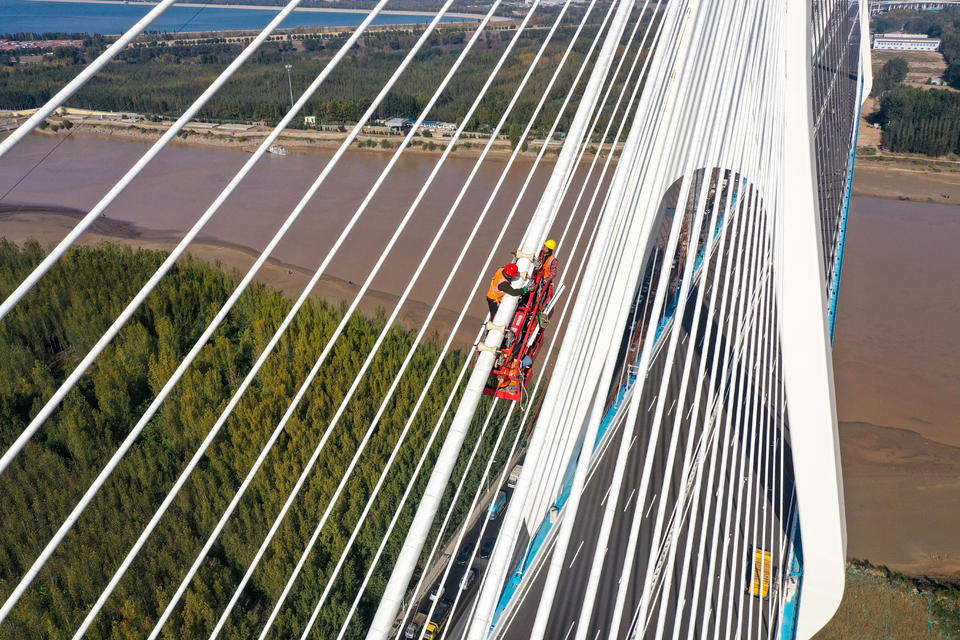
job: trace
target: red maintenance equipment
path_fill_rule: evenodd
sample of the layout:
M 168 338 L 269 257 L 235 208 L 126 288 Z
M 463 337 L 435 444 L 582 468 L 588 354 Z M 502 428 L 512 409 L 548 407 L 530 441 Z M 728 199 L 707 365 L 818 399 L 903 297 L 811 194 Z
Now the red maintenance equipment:
M 541 346 L 544 329 L 549 325 L 549 318 L 556 300 L 564 287 L 561 283 L 555 292 L 553 281 L 553 273 L 547 273 L 541 268 L 534 275 L 532 284 L 528 288 L 528 292 L 521 296 L 516 312 L 510 324 L 505 330 L 503 342 L 498 352 L 491 375 L 484 390 L 484 394 L 508 400 L 520 401 L 525 390 L 527 381 Z

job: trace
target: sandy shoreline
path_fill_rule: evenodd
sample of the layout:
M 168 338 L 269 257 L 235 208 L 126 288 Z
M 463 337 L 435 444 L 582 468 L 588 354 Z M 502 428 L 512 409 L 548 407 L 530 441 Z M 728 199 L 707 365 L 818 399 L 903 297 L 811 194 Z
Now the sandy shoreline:
M 906 163 L 878 161 L 865 158 L 857 158 L 852 195 L 886 199 L 954 205 L 960 205 L 960 170 L 954 171 L 945 170 L 933 172 L 921 165 L 915 168 Z
M 159 139 L 168 128 L 169 123 L 156 123 L 147 121 L 103 120 L 93 117 L 52 117 L 47 120 L 58 125 L 69 119 L 73 126 L 70 130 L 60 128 L 55 132 L 50 129 L 35 129 L 33 134 L 51 137 L 84 136 L 142 142 L 153 142 Z M 259 125 L 243 130 L 218 129 L 203 123 L 190 123 L 170 144 L 246 151 L 252 153 L 268 135 L 273 128 Z M 333 151 L 340 147 L 347 134 L 343 132 L 307 129 L 285 129 L 277 138 L 276 144 L 287 150 L 303 153 Z M 393 153 L 404 137 L 374 127 L 358 135 L 350 150 L 379 153 Z M 415 136 L 408 147 L 404 150 L 404 154 L 442 155 L 451 138 L 434 135 L 433 137 Z M 450 156 L 479 158 L 489 137 L 461 137 Z M 513 152 L 509 140 L 497 138 L 486 157 L 493 159 L 507 159 Z M 519 158 L 534 159 L 542 148 L 543 140 L 533 140 L 528 145 L 528 149 L 517 154 Z M 553 163 L 561 147 L 560 141 L 551 141 L 542 162 Z M 382 147 L 384 139 L 392 146 Z M 358 146 L 361 142 L 368 146 Z
M 213 4 L 184 2 L 178 2 L 176 6 L 188 8 L 233 9 L 241 10 L 278 11 L 283 5 L 259 5 Z M 152 7 L 158 4 L 157 2 L 148 2 L 141 0 L 29 0 L 27 1 L 70 3 L 122 5 Z M 293 11 L 308 13 L 348 13 L 365 15 L 369 12 L 357 9 L 332 8 L 316 7 L 298 7 Z M 386 15 L 398 15 L 435 16 L 437 12 L 410 10 L 384 10 L 379 13 Z M 479 20 L 483 18 L 483 14 L 448 12 L 444 17 L 461 18 L 467 20 Z M 497 22 L 508 21 L 512 18 L 494 16 L 490 21 Z
M 56 244 L 86 212 L 66 207 L 0 204 L 0 236 L 20 245 L 31 238 L 45 246 Z M 137 248 L 169 251 L 177 245 L 183 233 L 145 229 L 134 224 L 101 216 L 75 244 L 85 246 L 95 246 L 105 242 L 122 244 Z M 246 272 L 260 254 L 255 249 L 201 234 L 191 245 L 187 253 L 195 258 L 242 273 Z M 292 300 L 301 293 L 314 273 L 302 266 L 270 257 L 255 277 L 258 282 L 280 291 Z M 358 283 L 324 274 L 310 295 L 335 304 L 352 301 L 359 289 Z M 405 304 L 397 320 L 398 327 L 409 330 L 419 330 L 431 306 L 411 298 Z M 399 297 L 383 291 L 369 289 L 358 308 L 369 317 L 384 309 L 392 309 Z M 439 308 L 431 326 L 443 335 L 449 333 L 458 315 L 453 309 Z M 456 349 L 471 346 L 474 327 L 483 321 L 479 318 L 468 318 L 464 323 L 471 331 L 460 330 L 453 345 Z

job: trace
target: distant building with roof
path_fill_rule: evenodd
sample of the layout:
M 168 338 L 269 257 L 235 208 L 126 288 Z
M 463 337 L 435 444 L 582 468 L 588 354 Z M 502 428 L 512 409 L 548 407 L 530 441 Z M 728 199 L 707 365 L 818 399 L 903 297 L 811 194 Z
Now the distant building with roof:
M 409 119 L 400 117 L 394 117 L 386 120 L 385 125 L 389 128 L 398 131 L 410 130 L 412 122 Z
M 942 41 L 938 38 L 932 38 L 922 34 L 894 33 L 875 35 L 873 42 L 873 50 L 925 51 L 938 51 Z

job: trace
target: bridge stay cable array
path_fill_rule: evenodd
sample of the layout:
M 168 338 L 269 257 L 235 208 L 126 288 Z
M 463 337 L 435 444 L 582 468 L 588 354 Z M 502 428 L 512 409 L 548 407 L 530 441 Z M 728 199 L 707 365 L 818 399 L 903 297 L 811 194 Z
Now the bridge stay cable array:
M 334 456 L 344 469 L 293 546 L 296 559 L 258 624 L 258 640 L 269 638 L 285 608 L 305 606 L 310 612 L 299 637 L 316 636 L 318 620 L 336 586 L 348 586 L 341 575 L 389 479 L 399 480 L 404 491 L 355 592 L 336 639 L 347 636 L 377 571 L 390 573 L 365 637 L 381 640 L 403 633 L 430 580 L 445 586 L 454 570 L 453 554 L 437 559 L 442 548 L 461 549 L 476 514 L 482 541 L 494 506 L 480 506 L 492 478 L 497 492 L 520 455 L 524 464 L 471 602 L 459 588 L 450 606 L 462 626 L 418 630 L 418 638 L 483 640 L 521 633 L 530 638 L 653 637 L 774 638 L 792 586 L 799 494 L 794 494 L 786 377 L 791 366 L 783 301 L 798 285 L 785 263 L 797 241 L 787 235 L 797 145 L 787 131 L 789 105 L 788 1 L 744 0 L 728 5 L 691 0 L 658 3 L 612 0 L 599 20 L 594 0 L 583 8 L 559 58 L 546 56 L 573 4 L 564 0 L 496 124 L 366 353 L 357 354 L 358 369 L 318 426 L 319 436 L 282 504 L 263 508 L 262 538 L 251 558 L 237 561 L 239 578 L 208 634 L 212 640 L 224 633 L 252 580 L 265 572 L 290 510 L 304 497 L 320 461 Z M 531 280 L 536 252 L 554 227 L 568 256 L 560 282 L 581 256 L 553 333 L 526 405 L 483 399 L 483 390 L 519 299 L 508 294 L 477 335 L 450 388 L 437 381 L 508 232 L 523 228 L 515 259 L 524 281 Z M 541 0 L 533 0 L 411 202 L 389 230 L 391 235 L 302 380 L 175 589 L 165 593 L 147 640 L 160 637 L 272 452 L 431 189 L 519 43 L 529 32 Z M 414 65 L 455 0 L 446 0 L 327 162 L 0 606 L 2 626 L 102 488 L 410 65 Z M 234 413 L 328 268 L 476 47 L 502 4 L 493 0 L 299 295 L 278 325 L 75 631 L 74 640 L 89 632 L 176 499 Z M 49 419 L 216 213 L 363 35 L 389 0 L 379 0 L 226 186 L 0 457 L 0 476 Z M 378 357 L 422 275 L 437 266 L 436 249 L 454 232 L 463 201 L 522 99 L 534 106 L 462 244 L 400 362 L 378 370 Z M 0 305 L 0 322 L 301 2 L 291 0 Z M 428 374 L 414 384 L 415 404 L 400 418 L 386 417 L 451 287 L 500 197 L 514 198 Z M 390 451 L 356 519 L 342 525 L 349 534 L 317 580 L 304 580 L 335 511 L 344 500 L 370 450 Z M 66 100 L 173 3 L 163 0 L 0 145 L 0 158 Z M 516 195 L 503 190 L 562 77 L 571 81 Z M 354 447 L 334 452 L 327 447 L 348 411 L 362 403 L 372 411 Z M 559 632 L 558 600 L 582 547 L 588 569 Z M 563 120 L 571 122 L 542 192 L 533 185 Z M 426 439 L 410 476 L 393 466 L 415 439 Z M 393 379 L 373 398 L 361 393 L 370 372 Z M 573 551 L 579 525 L 592 516 L 600 525 Z M 554 66 L 545 85 L 527 88 L 545 61 Z M 438 416 L 423 413 L 430 393 L 445 399 Z M 605 112 L 609 114 L 588 169 L 585 160 Z M 403 541 L 391 567 L 379 566 L 390 544 Z M 386 421 L 399 428 L 386 445 L 379 441 Z M 425 622 L 435 619 L 439 593 L 424 610 Z M 612 466 L 612 475 L 598 488 L 600 465 Z M 566 238 L 579 212 L 578 231 L 568 248 Z M 588 496 L 605 488 L 604 500 L 591 505 Z M 466 558 L 469 572 L 479 552 L 476 544 Z M 537 199 L 531 215 L 520 210 L 527 199 Z M 576 70 L 566 69 L 574 52 L 582 56 Z M 775 578 L 762 575 L 770 564 L 780 568 Z M 406 532 L 397 529 L 413 510 Z M 620 74 L 636 42 L 631 65 Z M 593 173 L 608 146 L 599 175 Z
M 5 604 L 5 613 L 9 611 L 16 602 L 19 596 L 29 584 L 33 577 L 35 577 L 41 566 L 54 550 L 56 546 L 66 533 L 69 528 L 76 520 L 83 508 L 89 503 L 89 499 L 99 486 L 102 485 L 102 482 L 106 477 L 115 465 L 116 464 L 110 464 L 105 470 L 87 493 L 86 499 L 82 501 L 78 507 L 68 519 L 61 528 L 61 529 L 45 550 L 45 551 L 21 582 L 18 590 L 14 592 Z M 81 627 L 77 632 L 76 637 L 81 637 L 85 632 L 96 615 L 102 607 L 112 588 L 123 574 L 124 570 L 128 567 L 130 562 L 143 542 L 158 519 L 166 505 L 169 505 L 169 502 L 179 486 L 182 486 L 182 482 L 194 465 L 190 465 L 181 477 L 181 480 L 169 496 L 164 506 L 158 512 L 146 531 L 144 535 L 134 548 L 129 556 L 125 560 L 121 568 L 114 577 L 106 591 L 102 594 L 100 599 L 88 616 Z M 298 104 L 288 113 L 283 122 L 272 132 L 271 137 L 261 145 L 258 155 L 256 155 L 246 164 L 244 169 L 235 177 L 230 186 L 223 192 L 218 200 L 208 212 L 207 219 L 223 201 L 229 193 L 240 181 L 252 165 L 260 156 L 265 148 L 269 146 L 269 144 L 279 133 L 282 129 L 282 126 L 291 119 L 303 104 L 312 92 L 312 90 L 308 90 L 301 98 Z M 314 90 L 342 56 L 346 51 L 356 40 L 356 39 L 375 14 L 371 13 L 368 17 L 368 20 L 356 31 L 348 42 L 344 46 L 341 50 L 337 58 L 334 59 L 321 76 L 317 80 L 312 88 Z M 119 460 L 119 457 L 127 450 L 139 433 L 139 432 L 136 428 L 128 437 L 124 444 L 128 446 L 122 446 L 113 459 L 114 463 Z M 210 434 L 205 443 L 209 444 L 219 427 L 223 425 L 227 415 L 229 415 L 229 409 L 222 414 L 217 426 Z M 115 324 L 112 330 L 114 336 L 126 318 L 122 316 Z M 194 463 L 198 460 L 207 447 L 203 445 L 194 458 Z M 212 332 L 212 328 L 215 323 L 211 323 L 211 327 L 209 327 L 203 338 L 198 343 L 198 345 L 205 341 L 206 335 Z M 102 349 L 101 347 L 99 350 L 93 350 L 89 357 L 90 363 Z M 148 287 L 141 291 L 140 301 L 143 299 L 152 287 Z M 141 423 L 145 423 L 152 414 L 149 410 L 141 420 Z M 269 29 L 279 23 L 279 19 L 276 19 L 269 28 L 260 34 L 265 37 L 265 35 Z M 189 362 L 190 358 L 188 355 L 181 364 L 181 371 Z M 153 407 L 157 406 L 162 399 L 161 393 L 155 401 Z M 81 368 L 78 366 L 77 378 L 89 364 Z M 185 248 L 191 238 L 189 236 L 181 245 L 181 247 Z M 38 429 L 44 417 L 40 417 L 37 421 L 35 425 Z M 125 316 L 128 317 L 134 308 L 135 310 L 135 305 L 131 305 L 128 309 L 129 313 Z M 54 401 L 50 401 L 50 409 L 48 409 L 47 415 L 51 412 L 54 405 Z M 161 277 L 166 272 L 155 274 L 155 281 Z M 103 347 L 107 343 L 112 336 L 111 334 L 103 343 Z M 8 454 L 15 454 L 17 451 L 16 447 L 12 451 L 8 451 Z M 262 355 L 264 358 L 270 349 L 268 347 Z M 162 620 L 154 632 L 154 636 L 162 624 Z M 328 164 L 328 170 L 331 165 L 335 163 L 336 158 Z M 61 397 L 69 390 L 64 388 Z M 181 120 L 185 122 L 189 119 L 184 116 Z M 442 11 L 434 22 L 434 25 L 442 14 Z M 252 47 L 248 47 L 247 51 L 252 52 L 253 48 Z M 533 124 L 531 120 L 530 126 L 527 127 L 527 132 Z M 276 338 L 280 335 L 280 331 L 273 337 Z M 239 65 L 232 65 L 231 68 L 234 69 Z M 384 92 L 389 88 L 389 84 L 384 90 Z M 238 289 L 238 291 L 243 287 L 243 283 Z M 379 7 L 382 7 L 384 3 L 380 3 Z M 415 52 L 416 49 L 411 53 L 411 57 Z M 168 380 L 168 389 L 171 385 Z M 208 94 L 213 95 L 208 89 Z M 170 379 L 173 381 L 176 375 Z M 198 231 L 200 225 L 195 229 Z M 230 407 L 235 406 L 234 402 Z M 491 137 L 491 142 L 495 138 Z M 142 158 L 141 163 L 145 163 Z M 27 437 L 33 433 L 28 433 Z M 421 38 L 421 43 L 423 42 L 423 38 Z M 515 35 L 519 36 L 519 32 Z M 399 74 L 399 70 L 395 76 Z M 267 255 L 265 251 L 263 255 Z M 238 295 L 236 291 L 234 295 Z M 220 315 L 224 315 L 222 311 Z M 493 10 L 490 11 L 491 15 Z M 8 459 L 12 458 L 12 455 Z

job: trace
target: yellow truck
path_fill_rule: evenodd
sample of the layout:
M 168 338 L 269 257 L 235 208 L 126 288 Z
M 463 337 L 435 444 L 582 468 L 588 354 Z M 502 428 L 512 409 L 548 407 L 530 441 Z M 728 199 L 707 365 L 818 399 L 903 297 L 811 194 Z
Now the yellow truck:
M 772 556 L 771 552 L 758 548 L 754 548 L 752 579 L 750 583 L 749 593 L 754 596 L 765 598 L 769 597 L 772 578 Z
M 436 607 L 433 617 L 427 625 L 423 640 L 434 640 L 439 637 L 440 633 L 444 627 L 449 613 L 449 604 L 442 602 Z

